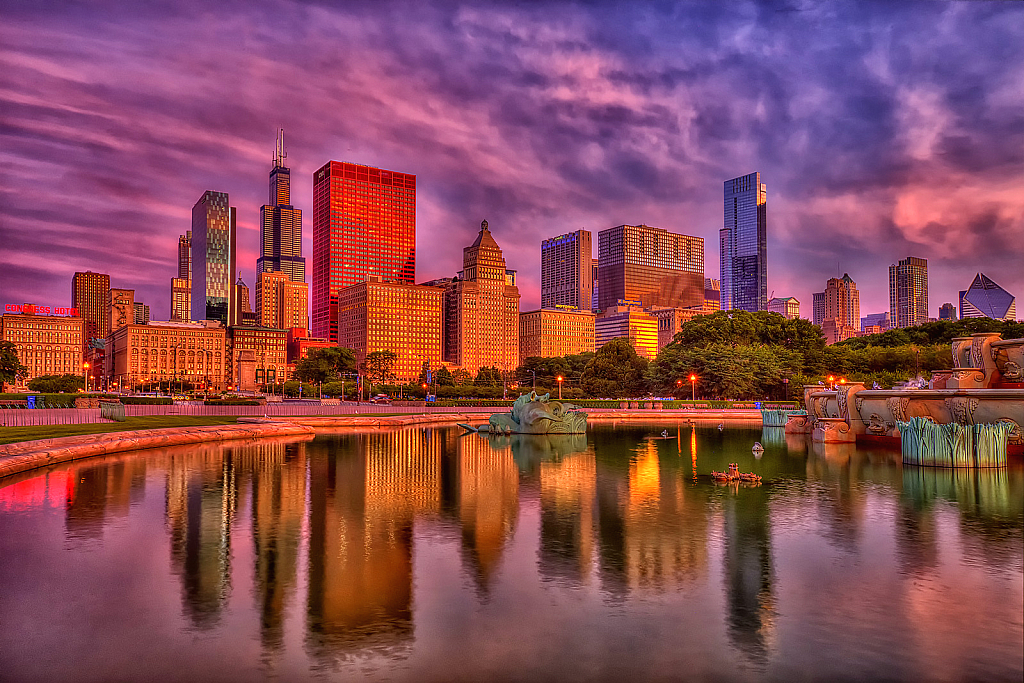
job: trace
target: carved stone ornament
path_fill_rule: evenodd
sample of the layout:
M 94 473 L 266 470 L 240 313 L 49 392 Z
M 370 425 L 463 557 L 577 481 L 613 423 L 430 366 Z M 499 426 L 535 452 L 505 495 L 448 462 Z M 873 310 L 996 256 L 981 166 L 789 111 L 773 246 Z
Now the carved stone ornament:
M 907 421 L 906 412 L 909 402 L 909 397 L 890 397 L 886 399 L 886 403 L 895 421 L 903 422 Z
M 869 433 L 877 435 L 885 434 L 889 428 L 886 423 L 879 414 L 874 413 L 869 417 L 869 422 L 866 428 Z
M 850 388 L 849 386 L 845 386 L 838 389 L 836 394 L 838 409 L 838 417 L 845 419 L 849 419 L 848 406 L 848 393 Z
M 1009 424 L 1012 428 L 1007 437 L 1008 444 L 1024 444 L 1024 428 L 1012 419 L 1008 418 L 1001 418 L 996 422 Z
M 978 399 L 974 398 L 961 397 L 945 398 L 945 403 L 950 413 L 953 422 L 962 425 L 974 425 L 973 414 L 979 403 Z
M 855 404 L 858 416 L 862 416 L 863 412 L 862 410 L 864 399 L 858 396 L 859 397 L 855 397 Z
M 984 360 L 983 358 L 982 351 L 985 341 L 985 337 L 974 337 L 971 344 L 971 349 L 970 356 L 973 367 L 982 368 Z
M 1011 361 L 1007 361 L 1004 365 L 1002 374 L 1004 379 L 1010 381 L 1024 381 L 1024 370 L 1018 363 Z

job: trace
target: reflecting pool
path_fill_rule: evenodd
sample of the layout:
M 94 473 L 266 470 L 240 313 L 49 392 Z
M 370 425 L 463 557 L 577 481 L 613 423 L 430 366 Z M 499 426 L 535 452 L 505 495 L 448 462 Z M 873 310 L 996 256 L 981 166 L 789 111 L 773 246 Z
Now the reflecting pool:
M 484 437 L 454 429 L 413 429 L 147 451 L 124 457 L 89 460 L 0 481 L 0 681 L 250 681 L 254 680 L 523 681 L 764 680 L 1021 681 L 1024 671 L 1024 475 L 1018 458 L 1008 470 L 968 472 L 902 467 L 897 453 L 844 446 L 827 448 L 771 430 L 679 425 L 656 425 L 595 426 L 586 437 Z M 764 477 L 760 485 L 714 483 L 708 475 L 733 462 Z M 756 440 L 767 449 L 759 459 L 750 450 Z

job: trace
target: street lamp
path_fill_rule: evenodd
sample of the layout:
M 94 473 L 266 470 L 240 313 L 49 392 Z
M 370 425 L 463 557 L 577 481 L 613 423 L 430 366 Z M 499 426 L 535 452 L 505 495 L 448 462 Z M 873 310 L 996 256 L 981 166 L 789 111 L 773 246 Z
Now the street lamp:
M 692 394 L 692 400 L 695 401 L 695 383 L 697 379 L 696 374 L 691 374 L 689 378 L 691 384 Z
M 532 380 L 533 384 L 533 391 L 536 392 L 536 374 L 535 370 L 531 369 L 529 370 L 533 376 Z
M 562 398 L 562 383 L 564 380 L 563 376 L 559 375 L 557 378 L 559 393 L 559 399 L 561 402 Z
M 683 383 L 681 379 L 677 379 L 676 383 L 677 389 L 677 394 L 679 394 Z
M 833 375 L 829 375 L 831 376 L 828 376 L 828 381 L 830 390 L 834 389 L 834 384 L 835 378 Z
M 88 371 L 90 365 L 88 362 L 84 362 L 82 368 L 83 366 L 83 379 L 85 387 L 85 391 L 87 394 L 89 390 Z

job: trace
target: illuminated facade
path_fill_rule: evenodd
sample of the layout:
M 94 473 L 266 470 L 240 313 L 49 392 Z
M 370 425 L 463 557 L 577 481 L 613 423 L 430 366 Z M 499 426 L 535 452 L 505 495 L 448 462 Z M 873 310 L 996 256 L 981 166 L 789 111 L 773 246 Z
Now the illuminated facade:
M 296 327 L 308 329 L 308 284 L 290 280 L 285 272 L 259 272 L 256 290 L 257 309 L 256 317 L 260 325 L 281 329 Z
M 768 311 L 778 313 L 789 319 L 798 319 L 800 316 L 800 305 L 798 300 L 794 297 L 777 297 L 770 300 L 768 304 Z
M 192 209 L 191 269 L 191 319 L 195 321 L 214 320 L 227 324 L 234 320 L 233 312 L 234 302 L 233 289 L 235 269 L 235 234 L 236 212 L 234 207 L 230 207 L 228 193 L 206 191 Z
M 243 390 L 250 390 L 259 385 L 281 383 L 289 380 L 289 369 L 287 361 L 287 330 L 258 326 L 238 326 L 230 327 L 227 337 L 227 349 L 229 384 Z
M 181 278 L 171 278 L 171 302 L 170 321 L 175 322 L 190 322 L 191 310 L 191 284 L 189 280 Z
M 305 283 L 305 261 L 301 253 L 302 224 L 301 210 L 293 207 L 290 200 L 290 169 L 283 164 L 287 155 L 284 149 L 283 130 L 279 130 L 272 170 L 270 174 L 269 203 L 260 208 L 260 242 L 261 254 L 257 261 L 257 276 L 263 272 L 284 272 L 291 282 Z
M 520 313 L 519 319 L 520 323 L 520 361 L 530 357 L 557 357 L 595 351 L 595 315 L 589 311 L 583 311 L 552 309 L 539 310 Z
M 85 322 L 85 339 L 98 338 L 104 338 L 109 332 L 109 320 L 107 313 L 110 285 L 110 275 L 89 271 L 75 273 L 72 280 L 71 306 L 77 309 L 79 314 Z
M 820 298 L 821 302 L 820 321 L 816 323 L 820 325 L 826 338 L 826 343 L 831 344 L 858 336 L 861 326 L 859 294 L 856 284 L 848 274 L 844 274 L 843 278 L 832 278 L 827 281 L 825 290 Z
M 720 280 L 706 277 L 704 281 L 704 309 L 707 311 L 714 311 L 721 310 L 721 285 Z
M 213 389 L 223 389 L 227 375 L 225 328 L 197 323 L 183 323 L 152 321 L 147 325 L 129 324 L 111 333 L 107 340 L 105 373 L 108 387 L 130 388 L 139 384 L 162 381 L 186 381 L 198 387 L 207 386 Z
M 338 338 L 337 319 L 331 316 L 331 299 L 340 289 L 365 281 L 371 276 L 379 277 L 384 282 L 414 284 L 415 268 L 415 232 L 416 176 L 349 163 L 330 161 L 313 174 L 313 255 L 312 290 L 312 334 L 336 342 Z
M 191 229 L 183 235 L 179 236 L 178 245 L 178 278 L 191 281 L 192 273 L 191 247 L 192 235 Z
M 558 306 L 568 306 L 583 310 L 590 310 L 593 296 L 593 286 L 591 233 L 583 229 L 544 240 L 541 246 L 541 309 L 552 309 Z
M 627 338 L 638 354 L 653 361 L 659 349 L 658 318 L 633 306 L 616 306 L 598 315 L 595 321 L 595 345 L 597 349 L 616 338 Z
M 86 323 L 82 317 L 44 316 L 20 313 L 0 315 L 0 339 L 13 343 L 19 362 L 28 369 L 28 374 L 19 380 L 23 384 L 38 376 L 57 374 L 82 374 Z
M 889 266 L 890 312 L 890 320 L 894 328 L 903 328 L 922 324 L 929 321 L 927 260 L 915 257 L 909 257 Z
M 287 329 L 287 361 L 289 365 L 293 365 L 299 360 L 308 356 L 310 350 L 320 348 L 328 348 L 337 346 L 337 344 L 329 342 L 324 339 L 309 337 L 306 329 L 295 327 Z
M 721 310 L 739 309 L 753 312 L 767 310 L 768 293 L 767 286 L 766 195 L 766 186 L 760 182 L 760 174 L 756 172 L 724 182 L 724 221 L 720 236 Z
M 694 317 L 712 312 L 704 309 L 688 309 L 657 307 L 653 307 L 646 312 L 656 319 L 658 328 L 657 339 L 657 347 L 659 351 L 672 342 L 676 334 L 681 331 L 683 324 L 693 319 Z
M 599 287 L 598 308 L 602 310 L 621 305 L 680 307 L 702 307 L 704 300 L 704 242 L 702 238 L 677 234 L 644 225 L 624 225 L 599 232 Z
M 519 292 L 516 286 L 507 285 L 505 277 L 506 265 L 500 248 L 491 235 L 487 221 L 483 221 L 478 236 L 471 246 L 464 248 L 462 279 L 453 280 L 444 291 L 444 361 L 475 374 L 482 367 L 493 367 L 506 372 L 514 370 L 519 365 Z
M 442 359 L 441 333 L 443 320 L 442 305 L 444 290 L 434 287 L 383 282 L 375 278 L 341 289 L 338 294 L 338 345 L 355 350 L 358 363 L 364 362 L 367 354 L 379 351 L 392 351 L 397 357 L 392 371 L 398 381 L 415 381 L 419 376 L 423 363 L 428 362 L 432 368 L 438 367 Z

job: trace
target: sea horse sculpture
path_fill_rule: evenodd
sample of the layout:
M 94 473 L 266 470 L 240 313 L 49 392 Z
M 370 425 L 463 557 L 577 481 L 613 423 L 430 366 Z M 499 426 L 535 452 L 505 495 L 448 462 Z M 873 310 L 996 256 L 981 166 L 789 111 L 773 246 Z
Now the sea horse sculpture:
M 476 432 L 531 434 L 582 434 L 586 432 L 587 415 L 575 405 L 550 400 L 550 394 L 538 395 L 534 390 L 527 394 L 522 394 L 514 403 L 510 412 L 491 415 L 488 424 L 477 428 L 460 423 L 463 428 Z

